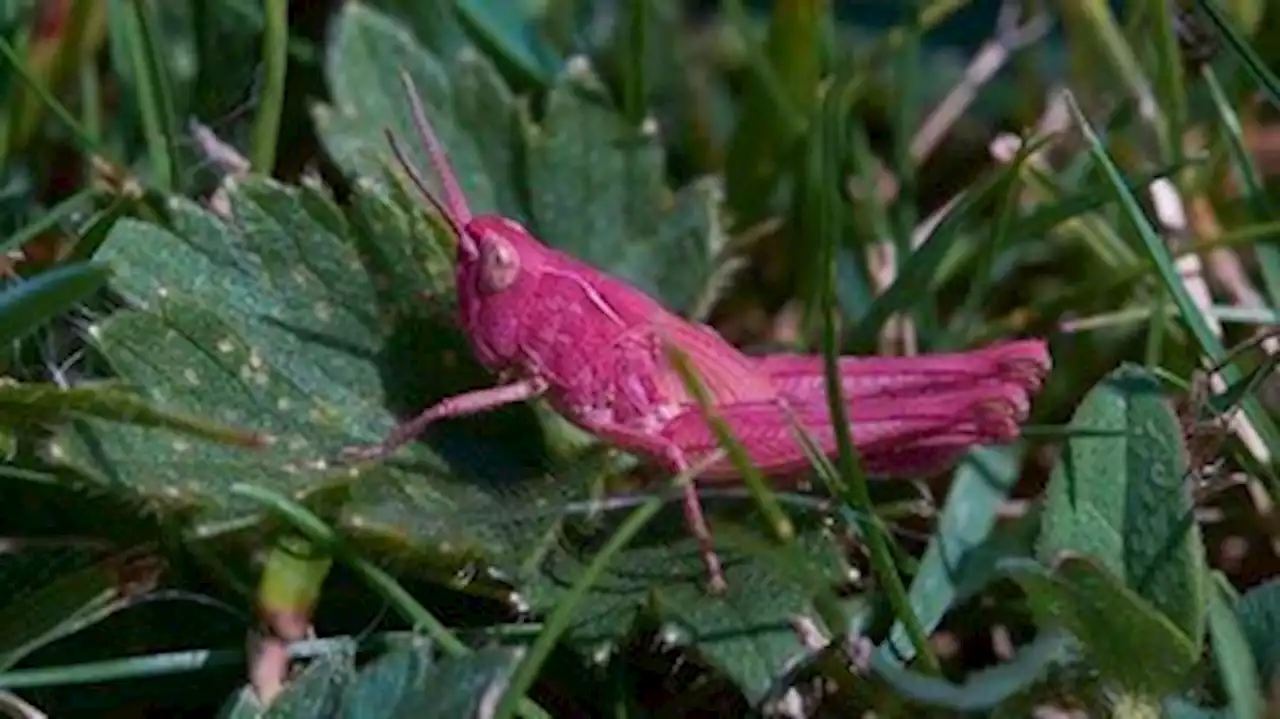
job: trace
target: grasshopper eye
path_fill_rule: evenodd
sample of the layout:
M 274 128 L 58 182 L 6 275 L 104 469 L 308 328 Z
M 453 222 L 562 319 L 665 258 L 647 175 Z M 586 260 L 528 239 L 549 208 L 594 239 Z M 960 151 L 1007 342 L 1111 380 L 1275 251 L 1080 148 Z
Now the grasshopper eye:
M 483 292 L 492 293 L 504 290 L 512 285 L 517 278 L 520 270 L 520 258 L 514 247 L 504 239 L 490 236 L 481 246 L 481 267 L 479 277 L 479 287 Z

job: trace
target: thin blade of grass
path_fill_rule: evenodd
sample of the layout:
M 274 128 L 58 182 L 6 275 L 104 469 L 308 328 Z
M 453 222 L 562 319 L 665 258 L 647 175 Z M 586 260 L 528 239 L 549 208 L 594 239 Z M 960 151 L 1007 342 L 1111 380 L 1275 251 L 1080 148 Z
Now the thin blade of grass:
M 251 156 L 251 165 L 255 171 L 263 175 L 271 175 L 275 165 L 281 116 L 285 91 L 289 33 L 287 0 L 268 0 L 264 3 L 265 23 L 262 44 L 264 83 L 261 100 L 254 123 Z
M 120 35 L 112 37 L 112 41 L 124 43 L 126 53 L 132 63 L 138 83 L 138 101 L 153 176 L 152 183 L 161 191 L 173 191 L 180 176 L 177 142 L 179 133 L 167 63 L 162 59 L 157 41 L 153 7 L 144 0 L 123 0 Z
M 0 256 L 6 255 L 23 247 L 41 235 L 53 229 L 82 210 L 83 206 L 91 204 L 93 197 L 98 193 L 90 186 L 62 200 L 0 243 Z
M 598 581 L 609 564 L 663 507 L 662 497 L 655 496 L 647 499 L 630 513 L 619 528 L 599 550 L 569 590 L 558 602 L 543 624 L 543 628 L 514 671 L 492 715 L 494 719 L 508 719 L 535 681 L 542 667 L 562 635 L 569 627 L 591 587 Z M 689 482 L 706 467 L 696 464 L 676 477 L 675 482 L 681 484 Z
M 1217 127 L 1225 140 L 1230 158 L 1245 192 L 1245 197 L 1256 221 L 1273 221 L 1277 217 L 1268 202 L 1263 179 L 1246 144 L 1240 120 L 1215 73 L 1207 65 L 1201 73 L 1219 118 Z M 1253 247 L 1272 307 L 1280 307 L 1280 245 L 1274 242 L 1259 242 Z
M 41 328 L 48 322 L 66 312 L 101 288 L 110 277 L 110 270 L 103 265 L 80 263 L 60 266 L 28 279 L 19 280 L 0 292 L 0 347 L 23 339 Z
M 842 98 L 832 91 L 824 99 L 808 153 L 807 224 L 815 234 L 825 270 L 821 275 L 822 343 L 826 392 L 838 450 L 837 465 L 843 480 L 838 488 L 841 500 L 868 518 L 869 530 L 865 533 L 874 572 L 887 593 L 895 614 L 902 624 L 927 670 L 936 674 L 941 666 L 910 604 L 906 588 L 894 562 L 887 529 L 875 514 L 867 479 L 851 436 L 839 367 L 840 349 L 838 326 L 837 269 L 836 252 L 839 243 L 841 200 L 838 192 L 847 150 L 842 141 L 849 136 L 844 119 Z
M 32 75 L 26 65 L 6 39 L 0 36 L 0 54 L 9 66 L 65 126 L 81 150 L 87 154 L 101 154 L 93 134 L 86 130 L 70 111 L 56 99 L 48 89 Z M 4 155 L 0 153 L 0 160 L 5 160 Z M 0 148 L 2 150 L 7 154 L 7 148 Z
M 937 271 L 955 243 L 962 235 L 960 230 L 973 213 L 993 197 L 999 197 L 1017 175 L 1017 168 L 1011 165 L 993 172 L 967 189 L 926 240 L 899 265 L 897 276 L 892 284 L 874 300 L 863 316 L 856 322 L 844 344 L 850 351 L 865 352 L 874 347 L 876 338 L 885 322 L 894 314 L 914 306 L 916 301 L 931 294 L 931 285 L 936 279 Z
M 765 517 L 770 528 L 779 542 L 786 543 L 795 537 L 794 525 L 769 487 L 760 469 L 756 467 L 745 450 L 724 421 L 715 410 L 715 406 L 686 354 L 673 343 L 667 342 L 666 349 L 668 356 L 686 388 L 695 399 L 705 419 L 742 478 Z
M 1236 28 L 1231 20 L 1223 11 L 1216 0 L 1196 0 L 1197 4 L 1227 42 L 1230 49 L 1242 62 L 1246 71 L 1255 81 L 1273 105 L 1280 107 L 1280 79 L 1268 67 L 1266 63 L 1252 47 L 1248 39 Z
M 1067 93 L 1067 106 L 1084 137 L 1089 149 L 1123 208 L 1125 217 L 1141 240 L 1142 246 L 1202 352 L 1215 364 L 1221 364 L 1226 353 L 1223 344 L 1210 327 L 1187 290 L 1162 239 L 1149 222 L 1135 196 L 1126 186 L 1119 170 L 1072 94 Z M 1273 457 L 1280 451 L 1280 435 L 1275 424 L 1256 398 L 1248 398 L 1243 403 L 1244 412 L 1259 433 Z M 1240 372 L 1233 365 L 1226 365 L 1221 368 L 1223 375 L 1229 384 L 1240 379 Z M 1275 476 L 1270 476 L 1273 496 L 1280 493 Z

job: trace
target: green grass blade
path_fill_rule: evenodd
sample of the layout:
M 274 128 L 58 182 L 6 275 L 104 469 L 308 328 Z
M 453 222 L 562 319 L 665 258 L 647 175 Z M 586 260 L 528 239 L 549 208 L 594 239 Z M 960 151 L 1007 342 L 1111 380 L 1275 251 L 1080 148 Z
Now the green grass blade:
M 109 277 L 109 270 L 105 266 L 87 263 L 60 266 L 42 273 L 30 279 L 19 280 L 0 293 L 0 346 L 4 346 L 29 336 L 50 321 L 66 312 L 101 288 Z
M 128 5 L 122 9 L 122 35 L 114 37 L 113 41 L 124 42 L 138 82 L 138 102 L 155 186 L 162 191 L 174 191 L 180 174 L 178 162 L 178 129 L 167 63 L 162 57 L 157 39 L 153 8 L 144 0 L 117 0 Z
M 509 719 L 536 679 L 539 672 L 561 636 L 568 628 L 590 589 L 604 572 L 608 565 L 661 509 L 664 503 L 660 497 L 655 496 L 648 499 L 630 513 L 619 528 L 596 554 L 572 587 L 560 600 L 544 624 L 543 629 L 515 670 L 492 716 L 496 719 Z M 695 468 L 682 474 L 677 480 L 687 482 L 701 468 Z
M 895 565 L 887 528 L 876 515 L 867 479 L 851 435 L 839 368 L 838 305 L 836 290 L 837 269 L 836 252 L 839 243 L 841 202 L 839 194 L 846 148 L 843 140 L 849 136 L 844 119 L 841 99 L 834 92 L 825 98 L 809 150 L 807 171 L 808 183 L 807 224 L 816 235 L 825 271 L 822 275 L 822 347 L 827 398 L 838 450 L 837 466 L 843 479 L 847 480 L 840 489 L 841 499 L 860 514 L 868 517 L 868 529 L 865 533 L 874 572 L 885 590 L 898 620 L 902 623 L 918 654 L 929 671 L 938 672 L 940 664 L 910 603 L 905 585 Z
M 254 122 L 251 158 L 251 165 L 256 172 L 265 175 L 272 174 L 276 161 L 277 147 L 287 72 L 289 28 L 288 23 L 288 0 L 265 0 L 265 24 L 262 43 L 264 74 L 264 86 L 260 105 Z
M 1250 75 L 1273 104 L 1280 108 L 1280 79 L 1271 71 L 1266 63 L 1223 11 L 1216 0 L 1196 0 L 1196 2 L 1226 41 L 1231 50 L 1242 62 L 1246 71 Z
M 1225 348 L 1193 301 L 1178 272 L 1171 256 L 1162 239 L 1147 219 L 1137 199 L 1125 184 L 1119 170 L 1102 144 L 1101 140 L 1081 110 L 1073 95 L 1068 94 L 1068 107 L 1085 138 L 1089 149 L 1123 208 L 1125 217 L 1139 237 L 1143 248 L 1200 349 L 1214 364 L 1222 363 L 1226 353 Z M 1280 435 L 1275 424 L 1255 397 L 1243 401 L 1244 412 L 1257 430 L 1273 457 L 1280 453 Z M 1229 384 L 1237 381 L 1241 375 L 1234 366 L 1228 365 L 1221 371 Z M 1273 494 L 1278 492 L 1273 478 Z
M 1263 179 L 1246 144 L 1240 120 L 1215 73 L 1207 67 L 1201 71 L 1219 118 L 1218 127 L 1226 142 L 1229 155 L 1243 186 L 1248 203 L 1257 221 L 1268 221 L 1276 219 L 1275 214 L 1268 203 Z M 1274 242 L 1258 242 L 1254 248 L 1271 306 L 1280 306 L 1280 245 Z
M 0 55 L 9 66 L 66 127 L 81 150 L 86 153 L 99 153 L 98 144 L 94 139 L 94 135 L 84 127 L 67 108 L 58 101 L 47 88 L 32 75 L 26 65 L 6 39 L 0 36 Z M 0 160 L 6 159 L 2 154 Z
M 64 199 L 0 243 L 0 255 L 6 255 L 21 248 L 46 232 L 55 228 L 61 223 L 70 219 L 81 211 L 84 205 L 88 204 L 97 193 L 93 188 L 86 188 Z

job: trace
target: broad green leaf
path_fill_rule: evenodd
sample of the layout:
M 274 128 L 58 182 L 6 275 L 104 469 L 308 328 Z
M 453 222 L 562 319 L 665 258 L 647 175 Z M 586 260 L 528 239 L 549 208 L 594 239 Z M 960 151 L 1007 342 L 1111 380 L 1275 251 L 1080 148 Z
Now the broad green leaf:
M 86 434 L 61 437 L 58 446 L 65 461 L 161 509 L 183 509 L 201 534 L 220 522 L 240 522 L 257 516 L 251 505 L 228 494 L 236 482 L 258 483 L 303 499 L 327 487 L 345 486 L 358 476 L 361 490 L 387 492 L 412 505 L 419 532 L 462 554 L 480 550 L 482 528 L 466 510 L 500 521 L 504 514 L 529 505 L 535 487 L 555 487 L 529 459 L 543 456 L 538 425 L 518 409 L 479 421 L 489 440 L 448 426 L 400 454 L 401 462 L 363 471 L 332 466 L 342 446 L 377 441 L 395 424 L 395 412 L 416 413 L 433 400 L 462 390 L 465 383 L 490 381 L 457 357 L 462 343 L 457 331 L 437 324 L 420 295 L 444 292 L 443 252 L 422 221 L 359 187 L 353 200 L 359 221 L 351 222 L 317 191 L 253 178 L 230 188 L 231 220 L 222 219 L 185 200 L 174 200 L 170 210 L 175 233 L 132 220 L 117 223 L 97 257 L 117 269 L 113 288 L 135 306 L 104 321 L 92 335 L 122 378 L 168 409 L 256 430 L 269 440 L 260 450 L 233 449 L 156 430 L 86 421 Z
M 138 394 L 114 382 L 102 381 L 81 384 L 74 387 L 63 387 L 54 384 L 0 382 L 0 412 L 6 416 L 0 423 L 11 424 L 37 422 L 55 423 L 89 417 L 125 423 L 141 427 L 162 428 L 202 438 L 213 442 L 246 446 L 257 446 L 258 438 L 248 432 L 210 422 L 197 417 L 174 413 L 157 406 Z
M 1018 478 L 1018 456 L 1004 448 L 984 448 L 972 450 L 961 463 L 934 533 L 909 590 L 912 607 L 927 633 L 936 628 L 956 599 L 973 550 L 979 547 L 990 533 L 996 518 L 995 513 Z M 882 646 L 879 652 L 887 657 L 898 656 L 909 662 L 915 652 L 900 622 L 895 622 L 890 642 Z
M 19 281 L 0 292 L 0 345 L 6 345 L 24 338 L 42 327 L 49 321 L 67 311 L 99 289 L 108 280 L 108 270 L 100 265 L 77 263 L 51 269 L 32 278 Z
M 483 160 L 485 169 L 492 182 L 495 211 L 522 222 L 529 220 L 522 197 L 522 125 L 517 99 L 490 59 L 478 52 L 460 52 L 450 66 L 450 80 L 453 86 L 453 110 L 459 126 L 464 127 Z
M 483 706 L 493 707 L 505 686 L 518 656 L 513 650 L 495 647 L 483 649 L 461 657 L 453 657 L 439 660 L 428 669 L 418 685 L 404 695 L 404 701 L 393 714 L 366 713 L 361 705 L 351 704 L 344 707 L 343 719 L 380 719 L 384 717 L 399 719 L 451 719 L 455 717 L 474 717 L 485 716 Z M 392 677 L 379 677 L 383 682 Z
M 538 238 L 628 282 L 677 310 L 688 310 L 711 277 L 714 261 L 724 242 L 716 213 L 720 190 L 710 179 L 692 183 L 673 196 L 665 183 L 664 150 L 653 128 L 629 126 L 608 102 L 601 80 L 584 60 L 570 64 L 551 87 L 543 119 L 526 127 L 526 135 L 530 210 Z
M 521 163 L 488 147 L 510 129 L 498 110 L 510 104 L 498 78 L 476 63 L 474 83 L 431 58 L 395 22 L 360 5 L 346 5 L 339 15 L 327 66 L 336 104 L 320 117 L 325 144 L 351 178 L 353 193 L 344 212 L 314 187 L 291 188 L 258 177 L 229 184 L 227 219 L 180 198 L 171 201 L 172 231 L 132 220 L 118 222 L 96 256 L 117 272 L 112 286 L 132 307 L 103 322 L 94 335 L 119 375 L 165 407 L 259 431 L 272 439 L 261 451 L 232 450 L 156 431 L 91 422 L 85 435 L 60 437 L 62 457 L 107 486 L 139 497 L 198 536 L 259 520 L 258 507 L 229 491 L 241 482 L 333 508 L 339 527 L 376 556 L 412 573 L 434 577 L 478 564 L 498 567 L 531 612 L 544 612 L 564 594 L 608 528 L 558 521 L 599 479 L 601 468 L 583 460 L 565 465 L 556 449 L 558 429 L 538 410 L 522 405 L 440 425 L 388 462 L 373 468 L 336 468 L 331 462 L 343 446 L 380 440 L 397 421 L 452 393 L 493 384 L 495 377 L 479 369 L 452 317 L 451 241 L 398 182 L 386 182 L 384 122 L 405 133 L 409 120 L 394 68 L 401 61 L 414 73 L 446 143 L 462 143 L 453 156 L 477 210 L 493 209 L 497 197 L 521 196 L 504 165 Z M 619 642 L 640 612 L 653 611 L 754 696 L 758 695 L 802 648 L 789 622 L 809 613 L 810 585 L 794 580 L 794 561 L 763 559 L 756 519 L 712 518 L 728 568 L 729 595 L 712 601 L 703 593 L 704 571 L 677 507 L 670 507 L 664 529 L 647 528 L 593 591 L 569 640 L 584 651 Z M 591 226 L 615 249 L 596 256 L 611 266 L 625 262 L 676 307 L 697 295 L 717 238 L 712 194 L 698 184 L 673 198 L 663 184 L 660 151 L 652 140 L 642 186 L 624 187 L 631 149 L 612 144 L 627 138 L 603 132 L 618 122 L 602 108 L 585 105 L 567 76 L 536 134 L 539 161 L 556 203 L 594 204 Z M 809 528 L 801 541 L 826 582 L 840 576 L 833 545 L 818 527 Z M 585 163 L 608 170 L 592 177 L 551 173 L 548 168 L 576 169 Z M 579 228 L 564 241 L 589 248 Z M 615 251 L 621 247 L 658 247 L 628 256 Z M 481 87 L 462 101 L 457 87 Z M 465 55 L 450 68 L 468 67 Z
M 466 47 L 473 47 L 461 23 L 455 3 L 426 3 L 415 0 L 377 0 L 370 4 L 379 10 L 393 14 L 402 19 L 413 30 L 416 37 L 433 52 L 441 56 L 450 56 Z
M 760 547 L 764 521 L 756 509 L 742 510 L 740 504 L 724 507 L 719 521 L 711 514 L 712 530 L 729 589 L 722 597 L 709 597 L 705 592 L 706 571 L 701 562 L 698 547 L 685 526 L 679 506 L 673 502 L 649 522 L 645 531 L 625 548 L 619 558 L 592 587 L 566 637 L 569 643 L 588 653 L 610 645 L 617 636 L 624 634 L 643 613 L 661 623 L 671 643 L 693 647 L 710 663 L 735 681 L 752 703 L 763 698 L 777 675 L 805 650 L 792 624 L 797 616 L 815 616 L 810 603 L 814 581 L 836 582 L 843 565 L 825 533 L 815 522 L 797 522 L 796 542 L 812 569 L 798 569 L 796 554 Z M 565 529 L 568 534 L 589 533 L 573 547 L 561 540 L 556 551 L 549 552 L 538 581 L 530 585 L 526 599 L 533 607 L 548 607 L 571 586 L 590 561 L 595 548 L 611 537 L 616 516 L 605 516 L 597 524 L 575 523 Z M 703 500 L 709 513 L 717 509 L 718 502 Z
M 1050 668 L 1065 658 L 1068 637 L 1059 631 L 1046 631 L 1022 648 L 1009 661 L 973 673 L 957 684 L 944 679 L 912 671 L 882 653 L 878 653 L 873 657 L 871 669 L 876 675 L 904 697 L 916 703 L 964 712 L 975 712 L 994 709 L 1043 678 Z
M 458 11 L 496 50 L 523 73 L 538 83 L 548 84 L 560 66 L 560 60 L 546 38 L 541 33 L 538 26 L 538 15 L 546 9 L 546 3 L 525 1 L 513 3 L 508 0 L 460 0 L 457 5 Z
M 1072 632 L 1082 643 L 1093 664 L 1104 677 L 1133 692 L 1158 696 L 1180 689 L 1199 660 L 1200 646 L 1156 607 L 1128 587 L 1097 558 L 1065 552 L 1056 559 L 1052 572 L 1040 569 L 1017 572 L 1014 577 L 1026 592 L 1029 603 L 1042 627 L 1061 626 Z
M 245 685 L 227 699 L 219 710 L 218 719 L 259 719 L 263 711 L 263 706 L 252 686 Z
M 231 219 L 224 220 L 182 199 L 171 204 L 175 233 L 131 220 L 116 225 L 98 256 L 117 270 L 114 288 L 136 306 L 105 321 L 93 335 L 122 378 L 168 408 L 252 428 L 274 439 L 259 451 L 223 447 L 157 430 L 87 421 L 87 434 L 60 437 L 61 457 L 86 473 L 172 517 L 186 517 L 197 536 L 259 519 L 257 508 L 229 491 L 238 482 L 258 484 L 305 501 L 340 493 L 351 499 L 339 510 L 340 525 L 363 545 L 408 571 L 437 578 L 478 560 L 502 569 L 532 612 L 546 611 L 572 583 L 602 532 L 574 524 L 553 532 L 569 501 L 581 499 L 601 471 L 588 465 L 561 467 L 549 460 L 537 420 L 525 406 L 441 425 L 387 464 L 355 473 L 329 465 L 341 446 L 380 439 L 396 419 L 393 410 L 412 414 L 439 397 L 494 381 L 474 366 L 457 331 L 434 320 L 420 293 L 447 287 L 433 264 L 443 256 L 421 214 L 412 215 L 368 184 L 357 183 L 349 219 L 313 190 L 252 178 L 230 188 Z M 717 520 L 732 592 L 719 601 L 703 595 L 703 568 L 677 508 L 671 507 L 664 531 L 646 531 L 597 586 L 570 638 L 583 650 L 614 643 L 628 632 L 637 613 L 656 606 L 659 617 L 688 628 L 687 638 L 755 695 L 800 648 L 789 618 L 809 612 L 806 586 L 733 537 L 732 524 Z M 831 542 L 816 527 L 805 536 L 805 545 L 833 579 Z
M 1046 562 L 1066 551 L 1088 554 L 1133 591 L 1166 615 L 1190 642 L 1198 645 L 1204 635 L 1207 607 L 1204 551 L 1187 483 L 1188 461 L 1178 420 L 1156 377 L 1137 365 L 1125 365 L 1112 372 L 1088 393 L 1072 418 L 1071 429 L 1081 433 L 1070 438 L 1046 490 L 1042 531 L 1037 551 Z
M 407 712 L 415 702 L 421 701 L 426 678 L 432 670 L 434 654 L 429 645 L 394 650 L 379 657 L 362 668 L 354 681 L 347 685 L 342 698 L 342 709 L 338 716 L 344 719 L 390 719 L 410 716 Z
M 1241 628 L 1246 636 L 1260 676 L 1264 685 L 1273 682 L 1280 674 L 1280 579 L 1272 579 L 1252 588 L 1242 596 L 1234 607 Z
M 420 47 L 406 28 L 396 20 L 360 3 L 346 3 L 334 20 L 335 31 L 326 54 L 326 74 L 334 105 L 315 108 L 315 119 L 326 150 L 349 176 L 379 180 L 392 157 L 386 133 L 392 131 L 437 194 L 440 188 L 426 152 L 413 129 L 406 92 L 400 80 L 401 69 L 410 73 L 433 128 L 445 147 L 457 178 L 475 215 L 500 210 L 489 171 L 478 149 L 478 139 L 463 129 L 454 109 L 456 96 L 450 75 L 455 69 Z M 458 64 L 488 64 L 476 52 L 464 49 L 459 56 Z M 496 91 L 497 80 L 471 83 L 476 92 Z M 489 121 L 503 121 L 500 112 Z
M 334 716 L 339 709 L 344 690 L 349 686 L 355 675 L 354 656 L 350 648 L 339 648 L 314 660 L 289 682 L 284 691 L 276 697 L 261 715 L 261 719 L 317 719 Z
M 627 280 L 679 311 L 691 311 L 717 278 L 717 255 L 726 241 L 718 213 L 720 190 L 712 179 L 696 181 L 674 194 L 666 187 L 662 145 L 651 131 L 629 126 L 608 103 L 602 85 L 585 61 L 572 64 L 555 76 L 544 117 L 520 119 L 520 106 L 491 62 L 470 47 L 443 59 L 421 48 L 398 22 L 360 4 L 345 5 L 326 61 L 334 103 L 315 112 L 324 147 L 350 177 L 380 182 L 391 156 L 385 130 L 390 129 L 403 141 L 435 192 L 439 183 L 413 132 L 406 99 L 397 75 L 401 66 L 411 72 L 431 123 L 441 140 L 474 213 L 497 212 L 521 221 L 542 241 Z

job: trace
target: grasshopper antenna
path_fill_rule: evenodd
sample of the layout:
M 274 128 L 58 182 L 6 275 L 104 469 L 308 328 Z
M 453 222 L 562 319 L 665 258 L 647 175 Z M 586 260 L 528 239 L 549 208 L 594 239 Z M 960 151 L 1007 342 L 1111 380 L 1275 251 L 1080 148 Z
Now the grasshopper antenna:
M 479 254 L 474 242 L 464 229 L 472 217 L 467 201 L 458 184 L 448 160 L 447 154 L 430 125 L 412 79 L 408 72 L 401 68 L 400 79 L 409 99 L 413 123 L 420 140 L 426 147 L 432 166 L 441 181 L 445 197 L 443 202 L 430 191 L 420 171 L 409 159 L 402 145 L 388 129 L 386 133 L 393 153 L 414 184 L 425 198 L 450 225 L 459 238 L 459 246 L 464 255 L 473 257 Z

